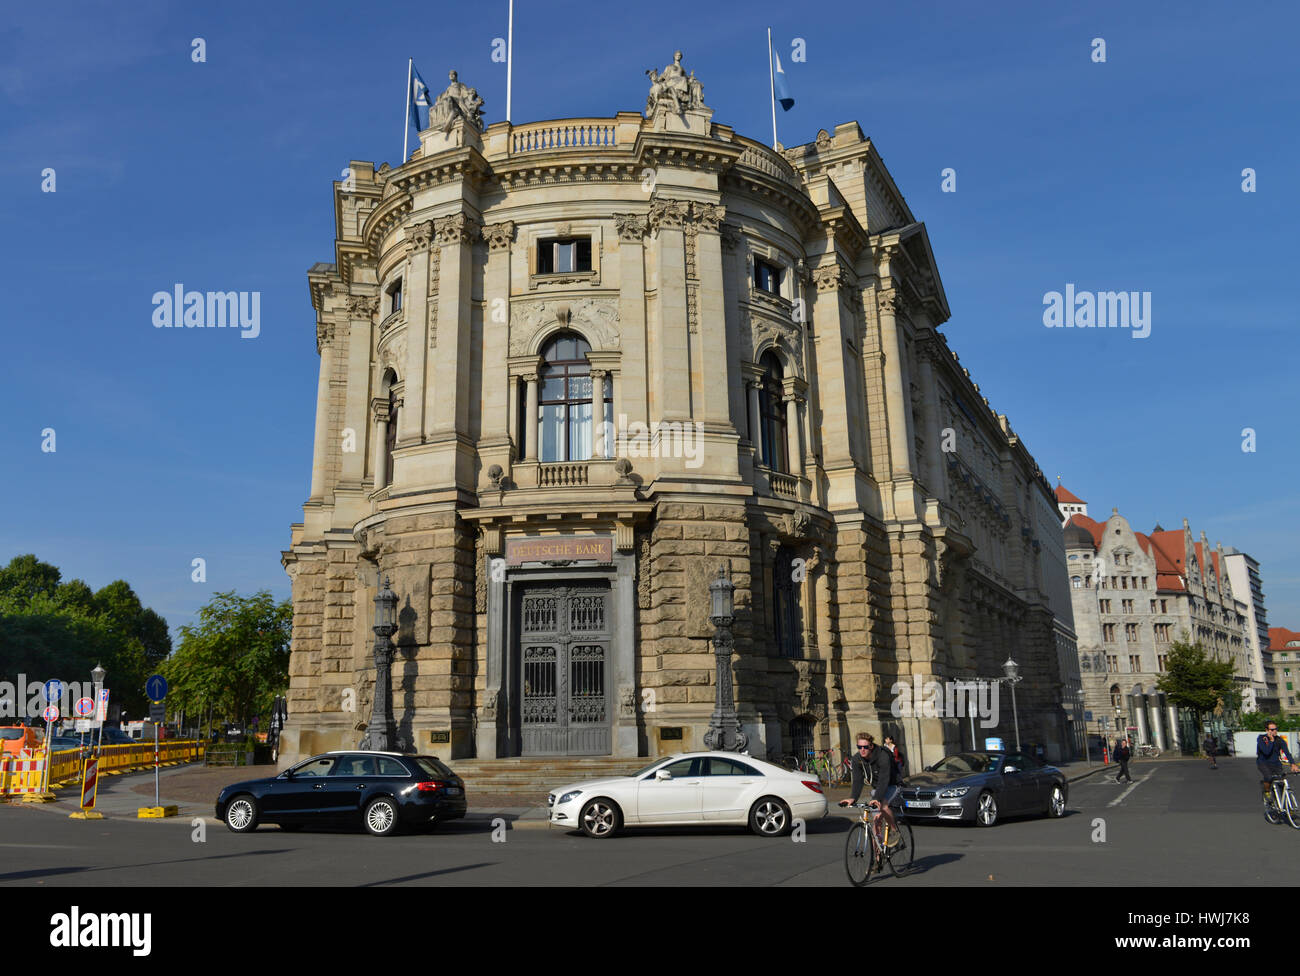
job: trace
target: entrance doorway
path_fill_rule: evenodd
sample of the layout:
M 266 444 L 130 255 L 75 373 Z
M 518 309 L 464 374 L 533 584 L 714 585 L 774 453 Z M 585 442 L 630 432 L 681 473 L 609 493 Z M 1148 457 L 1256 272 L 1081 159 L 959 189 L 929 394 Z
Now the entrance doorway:
M 607 586 L 589 585 L 564 586 L 545 584 L 526 587 L 519 598 L 517 675 L 521 750 L 523 756 L 608 755 L 611 751 L 610 692 L 610 591 Z

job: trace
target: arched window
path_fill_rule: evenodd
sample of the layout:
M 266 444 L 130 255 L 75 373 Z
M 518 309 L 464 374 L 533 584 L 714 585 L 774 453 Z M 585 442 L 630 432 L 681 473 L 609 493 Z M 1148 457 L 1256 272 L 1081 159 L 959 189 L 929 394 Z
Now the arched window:
M 593 444 L 592 379 L 586 354 L 591 350 L 584 338 L 572 333 L 560 333 L 541 350 L 544 364 L 539 377 L 539 459 L 543 462 L 588 460 L 591 456 Z M 612 381 L 606 376 L 602 381 L 602 416 L 597 420 L 606 424 L 606 430 L 612 429 Z M 610 456 L 613 437 L 605 437 L 605 455 Z
M 389 414 L 385 440 L 385 484 L 393 484 L 393 455 L 397 439 L 399 405 L 395 390 L 390 389 L 388 410 Z
M 1111 686 L 1110 691 L 1111 702 L 1113 708 L 1122 708 L 1122 694 L 1119 686 L 1116 684 Z
M 793 553 L 789 548 L 781 547 L 777 552 L 773 567 L 774 585 L 774 631 L 778 655 L 785 658 L 803 658 L 802 635 L 802 616 L 799 598 L 799 586 L 794 582 Z
M 759 364 L 763 369 L 763 378 L 759 393 L 762 460 L 769 468 L 781 472 L 789 472 L 786 430 L 783 396 L 783 372 L 780 362 L 772 352 L 763 354 Z

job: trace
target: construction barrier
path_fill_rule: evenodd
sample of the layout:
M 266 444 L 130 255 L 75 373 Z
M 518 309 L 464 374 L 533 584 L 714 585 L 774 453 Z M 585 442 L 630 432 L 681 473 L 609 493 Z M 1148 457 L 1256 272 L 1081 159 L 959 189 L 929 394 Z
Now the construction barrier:
M 0 797 L 40 792 L 46 761 L 44 755 L 22 755 L 3 754 L 0 758 Z M 103 746 L 99 751 L 99 772 L 114 775 L 153 767 L 154 761 L 154 744 L 143 745 L 128 744 Z M 67 785 L 79 785 L 81 774 L 81 749 L 56 751 L 50 758 L 50 789 Z M 159 765 L 176 765 L 201 759 L 207 744 L 190 740 L 176 740 L 158 743 Z

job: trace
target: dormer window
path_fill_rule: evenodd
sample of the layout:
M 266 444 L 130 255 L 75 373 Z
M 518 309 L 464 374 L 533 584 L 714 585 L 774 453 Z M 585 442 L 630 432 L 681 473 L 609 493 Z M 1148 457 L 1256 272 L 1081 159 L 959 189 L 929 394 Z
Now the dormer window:
M 590 237 L 570 237 L 545 239 L 539 240 L 537 248 L 537 274 L 553 274 L 583 272 L 590 272 L 592 268 L 592 250 Z
M 761 259 L 755 259 L 754 266 L 754 285 L 759 289 L 774 295 L 779 295 L 782 277 L 782 269 L 776 265 Z

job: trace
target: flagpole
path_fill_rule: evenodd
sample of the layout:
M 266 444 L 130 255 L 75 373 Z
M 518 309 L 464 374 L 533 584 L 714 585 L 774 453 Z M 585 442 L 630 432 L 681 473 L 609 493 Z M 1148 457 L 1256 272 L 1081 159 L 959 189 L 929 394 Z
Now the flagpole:
M 773 148 L 776 148 L 778 143 L 775 108 L 774 83 L 770 26 L 767 30 L 768 40 L 769 66 L 769 82 L 771 101 L 771 105 L 773 136 Z
M 408 80 L 406 94 L 406 99 L 404 129 L 404 147 L 400 165 L 405 163 L 407 159 L 407 149 L 409 138 L 410 104 L 411 100 L 411 89 L 413 65 L 413 58 L 408 58 Z
M 513 24 L 513 0 L 509 1 L 508 35 L 507 42 L 507 88 L 506 121 L 510 124 L 511 118 L 512 71 Z

